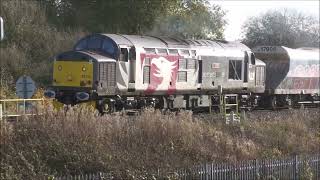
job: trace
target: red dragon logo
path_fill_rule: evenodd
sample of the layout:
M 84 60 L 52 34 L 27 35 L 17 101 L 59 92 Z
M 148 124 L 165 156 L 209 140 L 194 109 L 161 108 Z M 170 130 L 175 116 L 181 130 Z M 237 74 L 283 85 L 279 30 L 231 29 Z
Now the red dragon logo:
M 148 55 L 149 58 L 150 56 L 150 83 L 147 88 L 145 92 L 147 93 L 145 94 L 152 94 L 156 91 L 167 91 L 167 94 L 172 94 L 176 89 L 176 81 L 178 66 L 178 61 L 179 57 L 177 56 L 170 56 L 162 57 L 164 56 L 151 55 L 153 56 Z M 142 62 L 141 63 L 143 68 L 144 63 L 145 55 L 141 55 L 141 58 Z

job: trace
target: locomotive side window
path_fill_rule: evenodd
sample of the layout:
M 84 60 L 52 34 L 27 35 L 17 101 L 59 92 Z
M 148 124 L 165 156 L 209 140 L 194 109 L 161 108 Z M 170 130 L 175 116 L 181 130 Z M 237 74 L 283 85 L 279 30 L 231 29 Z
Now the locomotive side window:
M 176 55 L 178 55 L 178 50 L 176 49 L 169 49 L 168 52 L 169 50 L 169 54 Z
M 180 50 L 180 55 L 190 56 L 189 50 Z
M 238 60 L 229 60 L 229 74 L 228 79 L 237 80 L 241 80 L 242 66 L 242 61 Z
M 128 62 L 128 49 L 126 48 L 121 48 L 119 60 L 124 62 Z
M 158 53 L 158 54 L 162 54 L 167 55 L 168 54 L 166 49 L 157 49 Z
M 136 60 L 136 51 L 134 47 L 131 47 L 129 51 L 129 59 L 132 60 Z
M 252 52 L 251 54 L 251 62 L 254 66 L 255 64 L 255 56 Z
M 249 57 L 247 52 L 245 52 L 244 61 L 244 82 L 248 82 L 248 65 Z
M 191 50 L 191 56 L 196 56 L 196 50 Z
M 156 54 L 155 48 L 144 48 L 145 52 L 148 54 Z
M 198 60 L 199 67 L 198 74 L 198 83 L 202 83 L 202 60 Z

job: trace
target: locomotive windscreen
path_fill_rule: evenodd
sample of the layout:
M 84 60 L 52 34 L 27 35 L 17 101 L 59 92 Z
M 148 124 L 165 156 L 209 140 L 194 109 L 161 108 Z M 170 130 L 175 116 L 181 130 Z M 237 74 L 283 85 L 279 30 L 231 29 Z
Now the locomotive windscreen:
M 104 36 L 97 34 L 98 35 L 93 35 L 86 37 L 82 39 L 75 45 L 74 50 L 78 50 L 76 51 L 83 50 L 91 50 L 101 52 L 113 58 L 114 59 L 118 59 L 118 48 L 114 41 Z

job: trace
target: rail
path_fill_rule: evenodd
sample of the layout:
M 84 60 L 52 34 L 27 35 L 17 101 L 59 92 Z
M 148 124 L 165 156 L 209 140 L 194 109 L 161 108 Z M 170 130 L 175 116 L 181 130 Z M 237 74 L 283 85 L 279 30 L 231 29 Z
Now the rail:
M 0 120 L 6 119 L 9 118 L 17 118 L 23 116 L 29 116 L 39 114 L 38 111 L 36 114 L 36 108 L 39 103 L 44 104 L 44 99 L 40 98 L 41 99 L 0 99 Z

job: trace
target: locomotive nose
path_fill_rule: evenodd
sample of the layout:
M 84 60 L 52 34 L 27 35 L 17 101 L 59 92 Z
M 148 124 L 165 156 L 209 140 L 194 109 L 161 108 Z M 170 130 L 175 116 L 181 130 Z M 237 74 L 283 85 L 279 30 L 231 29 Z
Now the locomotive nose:
M 53 86 L 60 87 L 75 87 L 88 88 L 92 88 L 93 76 L 93 63 L 91 57 L 87 56 L 82 53 L 78 52 L 65 52 L 60 55 L 59 54 L 54 62 L 53 75 Z

